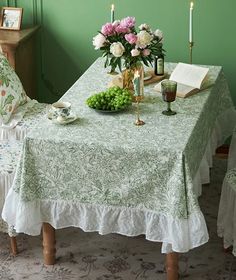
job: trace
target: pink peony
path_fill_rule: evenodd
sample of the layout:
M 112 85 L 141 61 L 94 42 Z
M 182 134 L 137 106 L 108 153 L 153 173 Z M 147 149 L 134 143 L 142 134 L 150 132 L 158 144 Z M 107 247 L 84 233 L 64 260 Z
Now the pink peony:
M 151 50 L 149 49 L 144 49 L 142 52 L 143 56 L 149 56 L 151 52 Z
M 120 25 L 124 27 L 131 28 L 135 26 L 135 18 L 133 17 L 127 17 L 123 19 L 122 18 Z
M 119 33 L 117 34 L 124 33 L 129 33 L 130 31 L 130 29 L 121 25 L 119 25 L 115 27 L 115 32 Z
M 114 28 L 112 24 L 113 23 L 106 23 L 106 24 L 102 26 L 101 33 L 106 36 L 112 35 L 114 32 Z
M 127 34 L 125 34 L 125 37 L 126 41 L 130 43 L 131 44 L 135 44 L 137 40 L 137 36 L 135 34 L 131 33 Z

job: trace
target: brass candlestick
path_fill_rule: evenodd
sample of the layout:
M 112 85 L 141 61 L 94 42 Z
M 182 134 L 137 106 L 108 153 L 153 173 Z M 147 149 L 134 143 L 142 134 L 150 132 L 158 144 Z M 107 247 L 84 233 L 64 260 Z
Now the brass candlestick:
M 193 50 L 194 42 L 189 42 L 190 56 L 190 64 L 192 64 L 192 56 Z
M 145 124 L 145 122 L 140 119 L 140 115 L 139 104 L 141 100 L 141 96 L 135 96 L 136 108 L 136 119 L 135 124 L 136 126 L 140 126 Z

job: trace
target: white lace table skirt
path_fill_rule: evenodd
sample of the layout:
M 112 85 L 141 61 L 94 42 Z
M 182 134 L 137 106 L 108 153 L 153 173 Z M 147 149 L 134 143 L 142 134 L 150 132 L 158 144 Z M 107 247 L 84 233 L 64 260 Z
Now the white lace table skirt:
M 14 177 L 16 166 L 19 159 L 20 154 L 22 146 L 22 143 L 18 141 L 0 141 L 0 213 L 2 212 L 3 206 L 8 193 L 12 185 Z M 9 233 L 10 237 L 15 235 L 15 233 L 12 226 L 8 226 L 0 217 L 0 231 Z
M 218 235 L 223 238 L 224 246 L 226 248 L 233 246 L 233 253 L 236 257 L 236 128 L 233 136 L 230 147 L 228 161 L 228 170 L 223 182 L 218 217 L 217 225 L 218 231 Z

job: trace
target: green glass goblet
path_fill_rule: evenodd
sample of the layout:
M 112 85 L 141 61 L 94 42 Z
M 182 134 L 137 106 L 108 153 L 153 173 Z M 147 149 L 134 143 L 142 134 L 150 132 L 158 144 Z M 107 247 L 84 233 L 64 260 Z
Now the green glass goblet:
M 177 82 L 169 80 L 165 80 L 161 82 L 161 89 L 162 97 L 165 102 L 167 102 L 167 110 L 165 110 L 161 113 L 168 116 L 175 115 L 176 113 L 176 112 L 171 110 L 171 102 L 175 101 L 177 88 Z

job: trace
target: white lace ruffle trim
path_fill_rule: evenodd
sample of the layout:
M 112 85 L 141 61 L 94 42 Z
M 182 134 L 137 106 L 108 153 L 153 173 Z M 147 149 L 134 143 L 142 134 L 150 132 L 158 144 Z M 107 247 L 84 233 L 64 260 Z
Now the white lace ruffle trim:
M 136 236 L 141 234 L 145 234 L 147 240 L 166 243 L 172 245 L 171 249 L 177 252 L 187 252 L 188 250 L 201 245 L 208 241 L 208 235 L 207 230 L 203 216 L 201 212 L 194 213 L 190 215 L 189 219 L 178 219 L 170 216 L 149 211 L 144 211 L 130 208 L 105 206 L 99 205 L 91 205 L 67 201 L 55 201 L 43 200 L 25 203 L 21 203 L 18 195 L 11 189 L 7 197 L 8 203 L 5 204 L 12 207 L 3 210 L 3 218 L 11 224 L 14 224 L 16 232 L 22 232 L 31 235 L 39 235 L 41 231 L 42 222 L 48 222 L 56 229 L 63 228 L 71 226 L 78 227 L 87 232 L 97 231 L 101 234 L 117 233 L 128 236 Z
M 0 212 L 1 214 L 4 205 L 5 199 L 8 193 L 13 181 L 14 177 L 14 173 L 10 173 L 12 174 L 1 174 L 0 177 Z M 3 222 L 0 215 L 0 232 L 4 232 L 9 234 L 11 236 L 15 236 L 15 234 L 11 227 L 8 227 L 7 223 Z
M 227 180 L 227 178 L 225 178 L 222 188 L 221 197 L 219 208 L 218 218 L 217 223 L 217 230 L 218 236 L 223 238 L 224 244 L 224 246 L 226 249 L 232 246 L 233 246 L 233 253 L 235 257 L 236 255 L 236 193 L 235 191 Z
M 200 196 L 202 192 L 202 184 L 206 184 L 210 183 L 210 169 L 213 163 L 213 155 L 215 155 L 216 148 L 220 146 L 225 142 L 227 138 L 231 136 L 233 131 L 236 124 L 236 112 L 234 108 L 230 108 L 218 117 L 210 139 L 209 140 L 203 157 L 198 170 L 194 178 L 193 183 L 193 188 L 197 196 Z
M 145 211 L 121 207 L 113 207 L 97 205 L 91 205 L 65 201 L 51 201 L 45 200 L 26 203 L 22 203 L 18 195 L 11 189 L 7 197 L 3 212 L 3 218 L 10 224 L 14 224 L 17 232 L 23 232 L 32 235 L 39 235 L 41 230 L 42 222 L 47 222 L 57 229 L 71 226 L 78 227 L 86 231 L 97 231 L 101 234 L 118 233 L 129 236 L 135 236 L 141 234 L 145 234 L 147 239 L 152 241 L 163 242 L 162 249 L 162 253 L 168 253 L 172 251 L 179 252 L 186 252 L 195 247 L 202 245 L 208 241 L 208 234 L 204 218 L 201 212 L 192 213 L 187 220 L 174 218 L 174 217 L 149 211 Z M 193 185 L 196 194 L 200 195 L 202 183 L 209 183 L 209 169 L 212 165 L 212 156 L 215 152 L 215 148 L 222 143 L 232 133 L 236 115 L 234 110 L 230 109 L 218 118 L 217 123 L 207 146 L 206 151 L 194 180 Z

